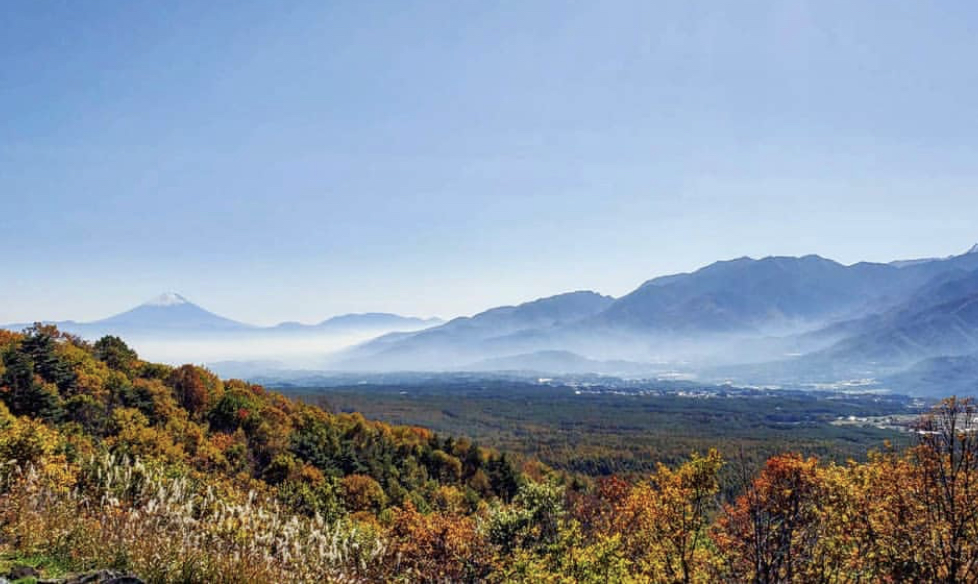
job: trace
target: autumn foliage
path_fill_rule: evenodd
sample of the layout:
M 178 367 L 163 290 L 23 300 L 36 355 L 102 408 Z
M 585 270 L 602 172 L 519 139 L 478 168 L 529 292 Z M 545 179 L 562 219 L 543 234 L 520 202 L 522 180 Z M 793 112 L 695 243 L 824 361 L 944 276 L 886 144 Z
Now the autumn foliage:
M 976 582 L 978 576 L 978 409 L 970 400 L 947 399 L 919 421 L 913 447 L 903 452 L 884 447 L 860 462 L 832 463 L 792 452 L 772 457 L 758 470 L 752 470 L 736 455 L 711 450 L 641 477 L 572 477 L 535 462 L 522 462 L 462 438 L 443 437 L 422 428 L 385 425 L 354 414 L 333 414 L 241 381 L 224 381 L 198 366 L 171 367 L 142 361 L 121 339 L 108 337 L 92 344 L 39 325 L 22 333 L 0 332 L 0 555 L 44 556 L 72 569 L 113 568 L 153 581 L 213 582 L 368 581 L 445 582 Z M 721 478 L 740 477 L 737 487 L 721 485 Z

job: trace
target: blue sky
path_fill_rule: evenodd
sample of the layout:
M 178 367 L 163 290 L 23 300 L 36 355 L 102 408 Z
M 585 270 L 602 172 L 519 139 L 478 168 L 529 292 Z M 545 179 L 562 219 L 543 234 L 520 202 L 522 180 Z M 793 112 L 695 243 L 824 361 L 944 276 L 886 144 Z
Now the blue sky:
M 0 322 L 46 319 L 94 319 L 172 289 L 217 312 L 254 323 L 318 319 L 347 311 L 387 311 L 448 317 L 582 287 L 620 296 L 651 276 L 692 269 L 720 258 L 815 252 L 845 262 L 956 253 L 978 241 L 978 4 L 971 2 L 469 2 L 71 2 L 21 1 L 0 4 L 0 242 L 3 282 Z

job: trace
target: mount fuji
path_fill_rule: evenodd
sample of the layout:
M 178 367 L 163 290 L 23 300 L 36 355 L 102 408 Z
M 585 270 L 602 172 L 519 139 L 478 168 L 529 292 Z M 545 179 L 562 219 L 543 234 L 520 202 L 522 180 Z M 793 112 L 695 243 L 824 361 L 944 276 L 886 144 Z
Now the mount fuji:
M 86 326 L 103 329 L 129 332 L 136 331 L 191 331 L 195 330 L 214 331 L 234 331 L 258 329 L 254 326 L 226 318 L 206 310 L 176 293 L 166 292 L 132 309 L 95 322 L 89 322 Z
M 93 341 L 105 335 L 120 336 L 148 359 L 176 364 L 196 359 L 212 363 L 233 361 L 276 360 L 290 366 L 317 364 L 324 354 L 392 332 L 411 332 L 443 323 L 440 319 L 408 317 L 387 313 L 346 314 L 332 317 L 316 324 L 289 322 L 267 327 L 248 324 L 219 315 L 201 307 L 176 292 L 166 292 L 126 311 L 96 321 L 46 321 L 41 323 L 55 325 L 60 330 Z M 10 324 L 0 328 L 11 330 L 22 330 L 32 324 Z
M 65 321 L 46 321 L 42 323 L 55 325 L 61 330 L 92 339 L 108 334 L 122 336 L 147 337 L 167 339 L 177 337 L 224 336 L 234 334 L 249 334 L 293 337 L 297 335 L 344 334 L 363 331 L 376 335 L 396 331 L 414 331 L 443 323 L 441 319 L 408 317 L 387 313 L 346 314 L 332 317 L 317 324 L 307 325 L 294 322 L 286 322 L 270 327 L 258 326 L 238 321 L 219 315 L 201 307 L 176 292 L 165 292 L 129 310 L 101 319 L 89 322 Z M 31 324 L 12 324 L 0 327 L 12 330 L 21 330 Z

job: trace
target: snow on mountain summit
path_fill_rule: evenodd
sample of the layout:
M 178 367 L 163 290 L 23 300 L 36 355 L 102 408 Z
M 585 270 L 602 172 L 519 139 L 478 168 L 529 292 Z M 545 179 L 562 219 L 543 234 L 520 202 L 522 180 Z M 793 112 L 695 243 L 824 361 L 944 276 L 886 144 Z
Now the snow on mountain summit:
M 212 313 L 192 303 L 177 293 L 166 292 L 132 309 L 89 324 L 101 327 L 111 327 L 110 332 L 134 332 L 144 333 L 148 331 L 205 330 L 251 328 L 252 326 L 234 321 Z
M 185 304 L 189 303 L 189 301 L 177 293 L 171 292 L 166 292 L 146 302 L 144 305 L 149 306 L 158 306 L 165 307 Z

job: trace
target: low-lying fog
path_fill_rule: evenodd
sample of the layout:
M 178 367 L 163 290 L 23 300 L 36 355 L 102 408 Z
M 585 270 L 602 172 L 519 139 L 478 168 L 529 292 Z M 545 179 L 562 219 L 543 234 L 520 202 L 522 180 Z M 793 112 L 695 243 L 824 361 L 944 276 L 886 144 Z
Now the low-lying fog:
M 263 333 L 240 333 L 207 337 L 194 336 L 190 338 L 172 337 L 167 338 L 130 336 L 125 339 L 143 359 L 171 364 L 260 361 L 266 363 L 275 363 L 280 368 L 309 369 L 324 368 L 328 354 L 350 347 L 381 335 L 387 331 L 357 331 L 351 332 L 325 334 L 321 333 L 309 334 L 278 335 Z

